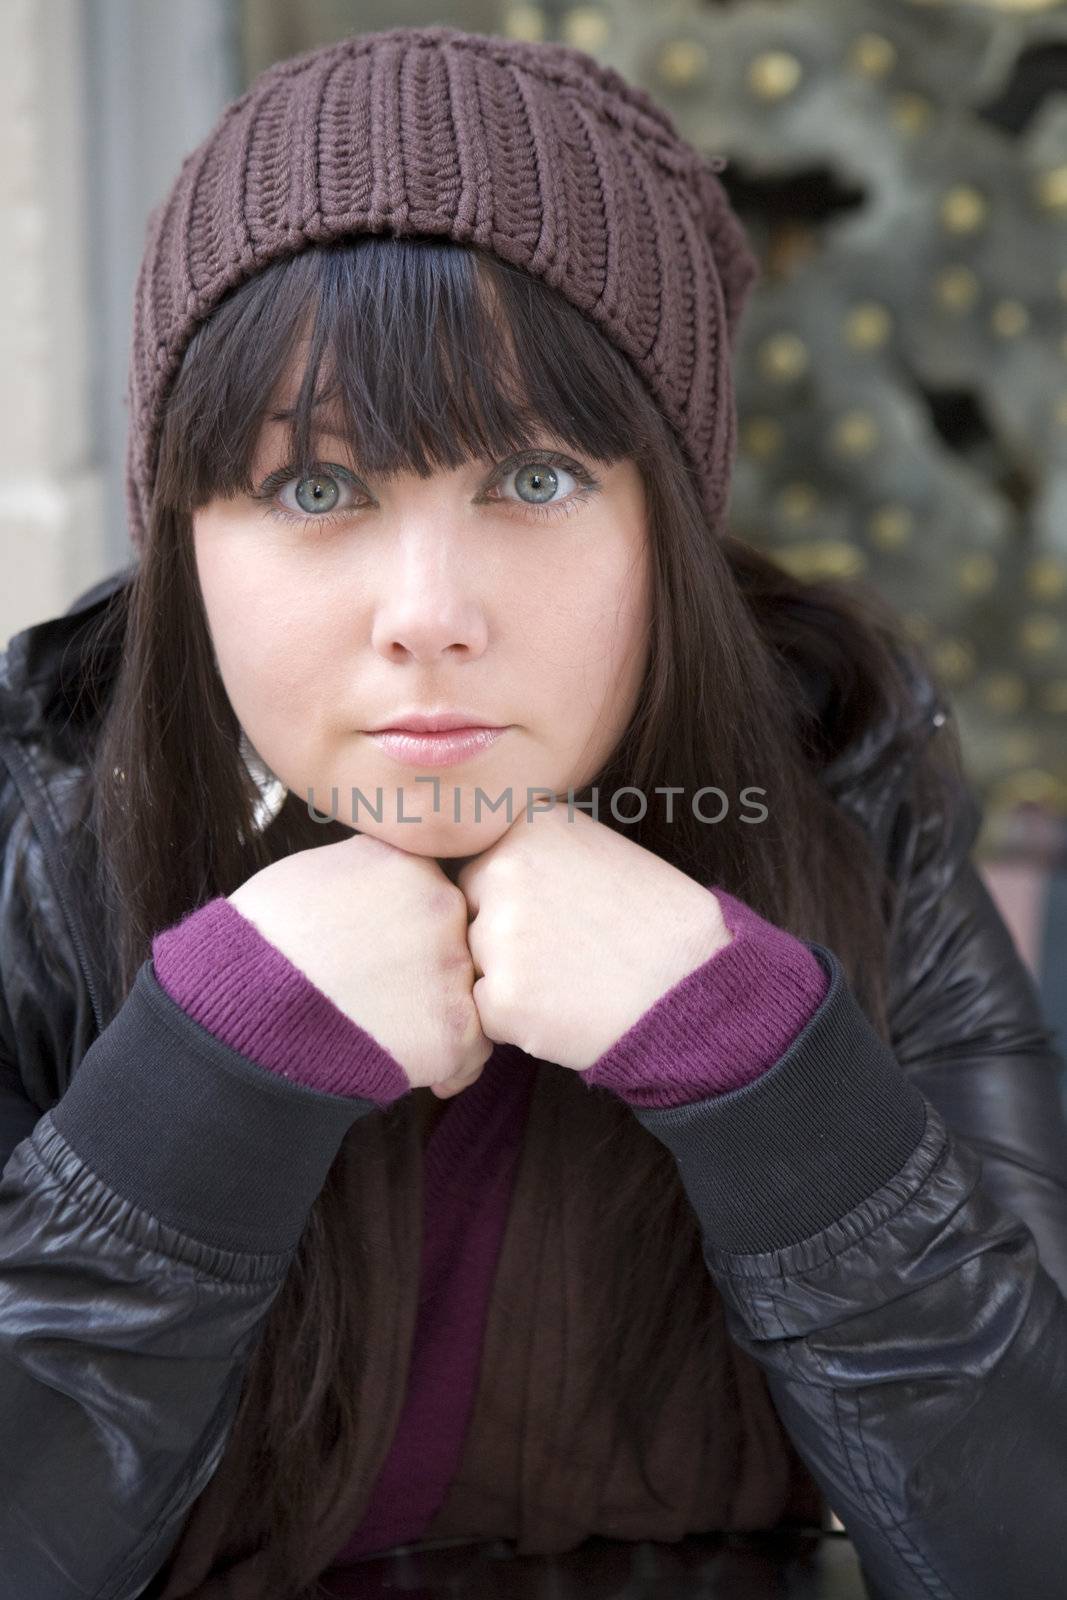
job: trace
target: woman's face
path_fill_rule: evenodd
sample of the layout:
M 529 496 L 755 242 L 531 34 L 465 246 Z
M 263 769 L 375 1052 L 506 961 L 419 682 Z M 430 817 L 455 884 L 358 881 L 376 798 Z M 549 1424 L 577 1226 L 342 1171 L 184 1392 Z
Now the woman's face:
M 627 459 L 607 468 L 546 437 L 539 439 L 536 464 L 481 461 L 421 479 L 411 472 L 386 481 L 362 475 L 342 439 L 324 430 L 314 445 L 321 470 L 312 476 L 285 476 L 286 424 L 266 423 L 251 476 L 261 495 L 211 501 L 193 514 L 195 558 L 217 663 L 229 700 L 252 746 L 291 792 L 347 825 L 412 853 L 440 858 L 473 856 L 489 848 L 545 789 L 562 800 L 590 782 L 616 745 L 634 710 L 647 659 L 649 588 L 644 495 L 637 467 Z M 441 764 L 404 765 L 369 733 L 411 712 L 456 709 L 507 730 L 485 748 Z M 281 470 L 283 479 L 264 490 L 264 480 Z M 600 484 L 583 485 L 583 468 Z M 294 404 L 295 384 L 281 403 Z

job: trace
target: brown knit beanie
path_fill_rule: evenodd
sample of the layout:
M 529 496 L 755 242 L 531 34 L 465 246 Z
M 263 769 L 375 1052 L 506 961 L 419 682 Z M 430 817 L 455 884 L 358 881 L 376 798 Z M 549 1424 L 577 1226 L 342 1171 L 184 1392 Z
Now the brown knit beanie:
M 698 154 L 649 95 L 578 49 L 432 26 L 366 33 L 275 63 L 225 109 L 209 135 L 185 158 L 169 194 L 151 214 L 135 294 L 128 395 L 127 505 L 132 543 L 144 549 L 164 401 L 192 333 L 228 291 L 272 261 L 317 243 L 362 234 L 433 235 L 479 247 L 551 284 L 594 322 L 633 361 L 695 466 L 712 529 L 718 530 L 727 506 L 736 430 L 730 358 L 737 323 L 758 266 L 716 174 L 726 163 Z

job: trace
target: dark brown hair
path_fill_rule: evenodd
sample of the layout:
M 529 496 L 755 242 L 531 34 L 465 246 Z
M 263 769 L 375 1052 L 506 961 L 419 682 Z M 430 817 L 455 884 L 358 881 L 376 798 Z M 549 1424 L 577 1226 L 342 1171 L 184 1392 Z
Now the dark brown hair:
M 309 340 L 302 388 L 291 419 L 292 461 L 314 462 L 313 404 L 328 396 L 342 408 L 352 451 L 367 481 L 405 469 L 423 475 L 530 445 L 539 423 L 593 461 L 634 460 L 646 495 L 654 600 L 647 673 L 630 725 L 598 780 L 602 795 L 629 783 L 650 799 L 644 819 L 624 825 L 603 808 L 601 819 L 704 883 L 722 885 L 785 930 L 833 948 L 873 1025 L 887 1038 L 887 931 L 894 889 L 863 830 L 820 782 L 819 769 L 877 718 L 908 724 L 908 684 L 900 651 L 912 649 L 890 609 L 863 589 L 801 584 L 756 550 L 706 526 L 693 470 L 629 360 L 555 289 L 481 251 L 435 240 L 370 237 L 306 250 L 274 263 L 231 293 L 195 332 L 168 400 L 146 546 L 129 592 L 121 660 L 91 756 L 91 827 L 112 934 L 114 1010 L 125 997 L 155 933 L 285 854 L 351 836 L 341 822 L 317 823 L 293 793 L 263 833 L 252 824 L 256 792 L 239 754 L 239 726 L 216 669 L 192 554 L 191 511 L 215 497 L 252 492 L 249 473 L 260 428 L 301 338 Z M 356 1467 L 362 1442 L 356 1409 L 364 1308 L 374 1303 L 373 1271 L 419 1272 L 418 1260 L 386 1264 L 352 1251 L 344 1181 L 347 1164 L 358 1161 L 370 1118 L 354 1124 L 315 1204 L 286 1280 L 251 1353 L 231 1447 L 242 1450 L 246 1489 L 238 1515 L 274 1542 L 279 1600 L 296 1589 L 302 1534 L 325 1481 L 320 1469 L 327 1446 L 341 1440 L 339 1482 Z M 604 1338 L 601 1374 L 643 1460 L 662 1396 L 706 1326 L 711 1289 L 696 1221 L 669 1154 L 612 1095 L 603 1094 L 605 1138 L 582 1177 L 604 1229 L 602 1304 Z M 678 804 L 671 824 L 652 799 L 658 786 L 680 786 L 685 797 L 711 782 L 731 798 L 727 816 L 710 826 Z M 758 785 L 769 814 L 758 826 L 742 821 L 737 796 Z M 414 1113 L 409 1095 L 380 1115 L 387 1136 Z M 826 708 L 818 715 L 806 685 L 826 684 Z M 559 1071 L 561 1095 L 577 1081 Z

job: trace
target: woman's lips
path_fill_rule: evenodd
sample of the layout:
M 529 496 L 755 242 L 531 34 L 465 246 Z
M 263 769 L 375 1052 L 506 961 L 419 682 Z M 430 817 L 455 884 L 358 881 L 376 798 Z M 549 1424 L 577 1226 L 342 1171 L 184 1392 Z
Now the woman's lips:
M 490 747 L 508 728 L 470 727 L 435 733 L 415 733 L 407 731 L 380 731 L 369 734 L 379 747 L 401 764 L 413 766 L 447 766 L 467 760 Z

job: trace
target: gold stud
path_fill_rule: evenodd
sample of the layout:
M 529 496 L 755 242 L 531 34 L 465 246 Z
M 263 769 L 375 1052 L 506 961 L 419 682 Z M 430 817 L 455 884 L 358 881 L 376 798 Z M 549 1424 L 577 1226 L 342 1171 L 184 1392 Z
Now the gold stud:
M 576 6 L 564 13 L 562 25 L 563 42 L 570 46 L 590 52 L 603 48 L 607 43 L 610 33 L 608 16 L 602 8 L 594 6 Z
M 1037 203 L 1042 209 L 1067 215 L 1067 162 L 1039 173 L 1034 182 L 1034 186 Z
M 986 552 L 976 552 L 963 557 L 958 564 L 957 571 L 959 588 L 966 594 L 977 595 L 988 592 L 995 585 L 997 574 L 997 564 L 991 555 Z
M 691 39 L 677 39 L 666 42 L 658 52 L 656 68 L 659 78 L 668 86 L 680 88 L 692 84 L 704 74 L 708 65 L 708 54 L 706 46 L 702 42 Z
M 781 425 L 775 418 L 768 416 L 754 416 L 749 418 L 742 428 L 742 446 L 746 453 L 756 458 L 765 459 L 777 453 L 782 447 L 784 440 L 784 432 Z
M 869 454 L 878 441 L 879 432 L 876 420 L 869 412 L 856 408 L 845 413 L 835 421 L 831 433 L 831 446 L 839 454 L 854 456 Z
M 993 309 L 990 319 L 991 326 L 998 336 L 1006 338 L 1017 337 L 1027 329 L 1030 319 L 1026 306 L 1017 300 L 1005 299 L 998 302 Z
M 885 550 L 898 550 L 909 544 L 913 536 L 915 521 L 914 513 L 906 506 L 888 504 L 877 509 L 868 520 L 868 533 L 873 542 Z
M 971 184 L 958 184 L 949 189 L 942 198 L 940 213 L 943 225 L 947 231 L 954 233 L 972 233 L 984 224 L 988 211 L 988 203 L 982 192 Z
M 834 540 L 821 540 L 775 547 L 770 553 L 773 559 L 797 577 L 812 580 L 836 580 L 853 578 L 866 569 L 866 559 L 861 551 L 846 541 Z
M 1006 713 L 1016 712 L 1022 708 L 1026 699 L 1026 686 L 1022 677 L 1015 673 L 1002 672 L 988 674 L 982 688 L 982 697 L 987 707 L 995 712 Z
M 784 382 L 796 379 L 807 369 L 810 357 L 807 347 L 797 335 L 789 332 L 783 332 L 771 336 L 762 343 L 757 352 L 759 366 L 764 375 L 776 381 Z
M 807 522 L 813 519 L 819 510 L 821 503 L 820 496 L 814 485 L 803 481 L 796 481 L 783 486 L 777 497 L 777 508 L 784 519 L 794 524 Z
M 1050 772 L 1034 767 L 1027 767 L 1008 775 L 995 785 L 994 793 L 1002 810 L 1021 804 L 1055 805 L 1062 802 L 1064 787 Z
M 1061 625 L 1058 618 L 1048 613 L 1034 613 L 1022 620 L 1019 631 L 1019 640 L 1021 648 L 1030 654 L 1042 654 L 1053 648 L 1058 643 L 1061 632 Z
M 939 641 L 932 651 L 932 658 L 937 672 L 947 680 L 956 683 L 962 683 L 973 674 L 977 663 L 974 650 L 967 641 L 954 637 L 948 637 Z
M 516 4 L 509 7 L 505 17 L 505 31 L 508 37 L 518 40 L 530 42 L 538 42 L 544 38 L 546 29 L 545 15 L 542 6 L 534 4 Z
M 913 137 L 923 132 L 930 123 L 933 113 L 933 106 L 926 97 L 907 90 L 893 96 L 890 106 L 890 119 L 894 127 L 905 136 Z
M 892 42 L 881 35 L 871 32 L 859 34 L 851 45 L 848 55 L 849 66 L 862 75 L 874 79 L 885 77 L 895 65 L 897 60 L 897 51 Z
M 767 51 L 755 57 L 748 66 L 747 80 L 750 90 L 757 98 L 770 101 L 783 99 L 794 91 L 802 76 L 802 65 L 796 57 L 785 51 Z
M 1027 568 L 1025 580 L 1028 591 L 1038 599 L 1053 599 L 1063 594 L 1067 588 L 1067 566 L 1057 558 L 1044 556 L 1032 562 Z
M 980 294 L 980 284 L 978 278 L 970 268 L 958 265 L 945 268 L 938 275 L 935 281 L 935 294 L 940 305 L 945 309 L 957 314 L 965 313 L 972 310 Z
M 874 301 L 866 301 L 851 307 L 845 319 L 844 328 L 846 341 L 853 348 L 860 350 L 876 349 L 885 344 L 891 331 L 892 319 L 886 307 Z

